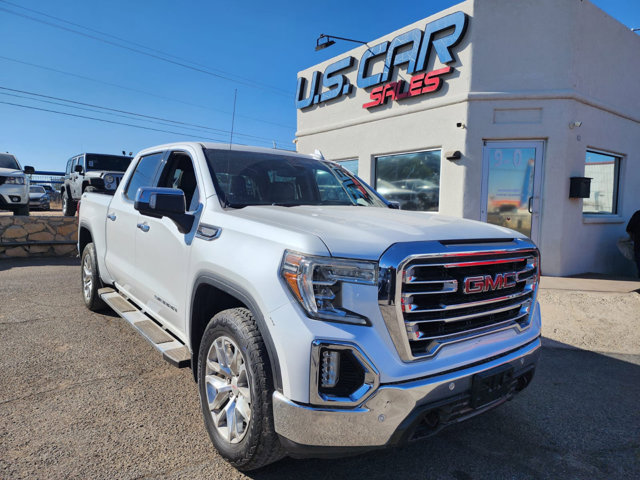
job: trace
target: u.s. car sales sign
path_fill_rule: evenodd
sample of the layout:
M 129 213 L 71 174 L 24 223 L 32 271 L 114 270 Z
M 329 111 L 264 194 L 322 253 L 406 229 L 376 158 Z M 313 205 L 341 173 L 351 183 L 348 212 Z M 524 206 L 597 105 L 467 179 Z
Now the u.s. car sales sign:
M 391 42 L 385 41 L 365 50 L 358 62 L 357 88 L 370 89 L 369 93 L 370 101 L 363 104 L 363 108 L 369 109 L 386 103 L 389 99 L 395 101 L 439 91 L 446 79 L 454 70 L 449 64 L 455 61 L 451 51 L 463 38 L 467 28 L 468 16 L 462 12 L 455 12 L 427 24 L 423 31 L 415 28 L 396 36 Z M 296 108 L 303 109 L 352 93 L 353 86 L 344 74 L 356 66 L 356 57 L 348 56 L 329 65 L 323 72 L 314 71 L 310 82 L 304 77 L 298 78 L 296 96 Z M 406 65 L 406 72 L 412 76 L 410 80 L 389 81 L 393 74 L 393 70 L 402 65 Z M 433 52 L 444 66 L 427 72 L 426 69 Z M 372 67 L 376 61 L 382 64 L 382 71 L 373 74 Z

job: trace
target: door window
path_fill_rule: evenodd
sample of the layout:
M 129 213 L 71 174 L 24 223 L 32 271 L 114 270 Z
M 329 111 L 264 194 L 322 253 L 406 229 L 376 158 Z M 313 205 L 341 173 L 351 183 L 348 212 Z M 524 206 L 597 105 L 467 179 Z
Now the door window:
M 162 160 L 164 153 L 155 153 L 141 158 L 138 163 L 135 170 L 132 175 L 124 195 L 130 200 L 135 200 L 136 193 L 140 187 L 151 187 L 155 178 L 156 172 Z
M 183 152 L 172 152 L 159 179 L 158 187 L 178 189 L 184 192 L 187 211 L 192 211 L 196 210 L 199 200 L 199 195 L 194 167 L 190 156 Z
M 541 156 L 541 147 L 532 142 L 524 142 L 516 145 L 496 142 L 485 147 L 484 202 L 483 217 L 487 222 L 513 229 L 529 237 L 535 236 L 532 227 L 532 213 L 537 213 L 539 206 L 539 196 L 535 194 L 536 159 Z

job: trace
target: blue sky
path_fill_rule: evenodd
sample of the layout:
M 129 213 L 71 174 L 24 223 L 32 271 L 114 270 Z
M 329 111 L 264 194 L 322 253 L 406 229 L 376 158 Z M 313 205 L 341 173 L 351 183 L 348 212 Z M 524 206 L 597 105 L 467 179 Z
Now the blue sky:
M 23 165 L 32 165 L 41 170 L 62 170 L 68 157 L 84 151 L 106 153 L 135 152 L 149 146 L 179 140 L 229 140 L 235 89 L 237 94 L 234 142 L 292 149 L 296 123 L 294 100 L 297 72 L 352 48 L 353 44 L 340 42 L 328 49 L 315 53 L 315 41 L 320 32 L 369 41 L 460 2 L 441 0 L 389 4 L 376 0 L 364 2 L 327 1 L 317 2 L 247 0 L 240 2 L 154 0 L 150 1 L 114 0 L 107 2 L 71 0 L 0 0 L 0 103 L 0 136 L 0 150 L 16 154 Z M 640 27 L 640 3 L 636 0 L 595 0 L 595 4 L 629 27 Z M 144 129 L 41 111 L 33 108 L 51 110 L 135 125 Z M 72 109 L 66 99 L 87 104 Z M 123 111 L 147 116 L 132 117 Z M 107 112 L 97 106 L 120 110 Z M 33 97 L 34 93 L 54 98 Z

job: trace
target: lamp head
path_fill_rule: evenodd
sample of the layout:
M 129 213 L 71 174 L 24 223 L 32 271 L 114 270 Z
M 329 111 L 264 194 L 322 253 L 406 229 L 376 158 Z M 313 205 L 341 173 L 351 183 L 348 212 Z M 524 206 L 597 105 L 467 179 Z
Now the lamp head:
M 317 44 L 314 51 L 318 51 L 329 47 L 334 44 L 335 44 L 335 41 L 331 40 L 330 37 L 323 34 L 322 34 L 318 37 L 317 42 Z

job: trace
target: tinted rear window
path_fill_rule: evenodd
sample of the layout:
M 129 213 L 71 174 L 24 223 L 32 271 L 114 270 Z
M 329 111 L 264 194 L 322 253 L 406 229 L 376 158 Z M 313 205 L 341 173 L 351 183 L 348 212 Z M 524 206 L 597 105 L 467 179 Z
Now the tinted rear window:
M 128 167 L 133 157 L 112 155 L 92 154 L 86 154 L 86 166 L 87 170 L 94 170 L 117 171 L 124 172 Z

